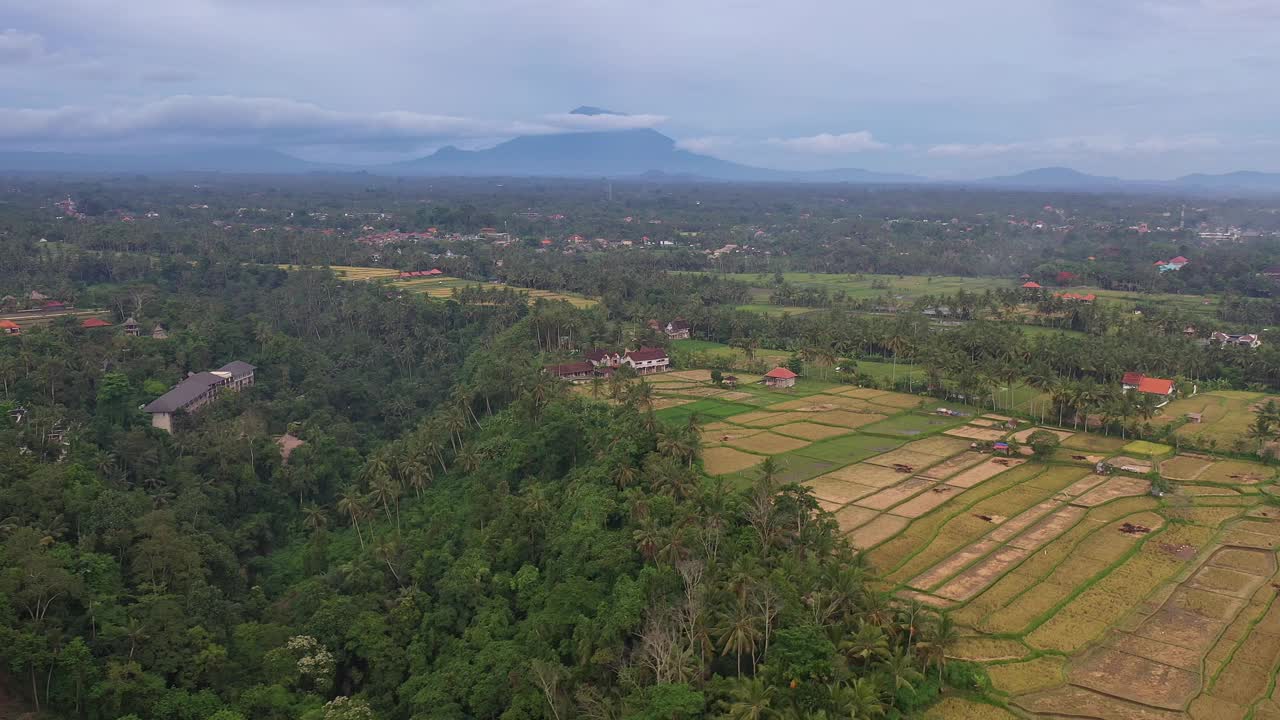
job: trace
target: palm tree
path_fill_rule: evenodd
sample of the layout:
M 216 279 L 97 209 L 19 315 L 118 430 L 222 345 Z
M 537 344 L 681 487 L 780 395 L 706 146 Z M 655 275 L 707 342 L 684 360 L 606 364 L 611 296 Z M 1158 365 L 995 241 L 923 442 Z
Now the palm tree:
M 915 661 L 911 654 L 901 648 L 895 648 L 892 652 L 880 665 L 885 675 L 892 681 L 894 693 L 904 689 L 914 689 L 914 682 L 918 681 L 922 676 L 915 666 Z
M 927 663 L 936 666 L 938 673 L 938 681 L 942 683 L 942 673 L 947 661 L 947 650 L 956 643 L 959 638 L 959 631 L 949 615 L 942 613 L 935 617 L 933 622 L 929 624 L 926 639 L 917 646 L 924 649 Z
M 340 513 L 348 515 L 353 525 L 357 531 L 358 538 L 362 549 L 365 547 L 359 521 L 366 515 L 367 511 L 362 497 L 347 489 L 340 497 L 337 504 L 337 509 Z
M 314 505 L 310 505 L 304 509 L 304 525 L 313 532 L 317 532 L 327 526 L 328 518 L 326 511 L 321 507 Z
M 861 665 L 865 666 L 888 657 L 889 653 L 889 645 L 888 638 L 882 627 L 868 622 L 864 619 L 859 619 L 856 630 L 840 642 L 839 647 L 846 658 L 858 661 Z
M 1247 430 L 1247 437 L 1258 441 L 1258 452 L 1261 456 L 1265 442 L 1273 437 L 1274 433 L 1269 419 L 1263 415 L 1259 414 Z
M 370 495 L 374 502 L 382 506 L 389 522 L 394 519 L 398 530 L 399 524 L 398 501 L 399 497 L 398 488 L 389 475 L 378 475 L 372 481 L 370 487 Z M 394 517 L 391 508 L 392 504 L 396 505 Z
M 747 679 L 739 679 L 733 686 L 730 693 L 731 701 L 728 708 L 727 717 L 731 720 L 764 720 L 778 716 L 772 705 L 775 689 L 758 677 Z
M 852 678 L 845 687 L 840 688 L 834 699 L 840 706 L 841 717 L 851 720 L 872 720 L 883 717 L 886 712 L 881 690 L 874 676 Z
M 742 674 L 741 660 L 745 654 L 750 656 L 753 669 L 756 662 L 756 654 L 761 634 L 756 613 L 743 602 L 737 602 L 731 614 L 723 618 L 722 624 L 716 629 L 721 647 L 721 655 L 726 656 L 731 653 L 735 654 L 737 661 L 737 672 L 739 678 Z

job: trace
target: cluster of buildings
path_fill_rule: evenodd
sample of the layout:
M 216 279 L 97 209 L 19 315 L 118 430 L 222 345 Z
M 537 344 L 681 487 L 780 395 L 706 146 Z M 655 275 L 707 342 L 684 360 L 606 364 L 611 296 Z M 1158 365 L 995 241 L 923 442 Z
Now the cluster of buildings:
M 401 232 L 395 231 L 381 232 L 364 235 L 356 239 L 357 244 L 380 248 L 390 244 L 401 242 L 415 242 L 437 239 L 437 229 L 433 227 L 423 232 Z
M 88 330 L 95 330 L 112 327 L 113 323 L 97 317 L 87 317 L 80 322 L 80 328 Z M 9 319 L 0 319 L 0 335 L 15 336 L 22 334 L 22 326 Z M 125 335 L 132 337 L 143 337 L 141 325 L 132 316 L 125 320 L 122 326 Z M 156 339 L 164 339 L 168 338 L 167 330 L 161 325 L 157 323 L 152 330 L 149 337 Z
M 637 375 L 646 375 L 664 372 L 669 369 L 670 359 L 666 351 L 660 348 L 642 348 L 635 350 L 628 350 L 621 352 L 599 349 L 592 350 L 585 353 L 583 362 L 549 365 L 544 367 L 545 371 L 559 378 L 573 382 L 586 382 L 598 377 L 608 377 L 617 369 L 624 366 L 631 368 Z
M 441 276 L 445 273 L 438 268 L 434 268 L 430 270 L 408 271 L 398 273 L 398 279 L 411 279 L 421 277 L 430 277 Z
M 1154 265 L 1161 273 L 1165 272 L 1176 271 L 1189 264 L 1190 260 L 1180 255 L 1168 260 L 1160 260 L 1155 262 Z
M 239 360 L 229 363 L 216 370 L 192 374 L 160 397 L 143 407 L 144 412 L 151 414 L 153 427 L 172 433 L 174 416 L 181 412 L 195 412 L 226 392 L 237 392 L 254 384 L 255 367 Z
M 691 334 L 691 327 L 688 321 L 681 318 L 677 318 L 666 323 L 665 325 L 656 320 L 650 320 L 647 325 L 651 330 L 663 332 L 670 340 L 690 339 Z
M 1055 295 L 1054 297 L 1065 301 L 1091 303 L 1096 300 L 1096 295 L 1092 293 L 1085 294 L 1069 293 L 1064 293 Z
M 1259 347 L 1262 343 L 1260 336 L 1256 334 L 1232 334 L 1220 332 L 1213 332 L 1209 338 L 1211 342 L 1224 346 L 1246 347 L 1251 349 Z

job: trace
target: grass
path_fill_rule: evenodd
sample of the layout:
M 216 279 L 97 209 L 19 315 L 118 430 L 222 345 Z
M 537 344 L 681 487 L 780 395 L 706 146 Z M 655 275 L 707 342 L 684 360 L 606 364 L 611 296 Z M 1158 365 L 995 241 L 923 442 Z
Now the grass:
M 1172 454 L 1174 449 L 1170 446 L 1142 440 L 1137 440 L 1128 443 L 1122 447 L 1123 454 L 1139 457 L 1158 459 Z
M 714 418 L 721 419 L 753 410 L 751 406 L 711 399 L 705 399 L 686 404 L 659 410 L 655 414 L 660 421 L 670 424 L 677 424 L 687 422 L 690 416 L 695 414 L 702 418 Z
M 395 269 L 346 266 L 328 266 L 340 279 L 352 281 L 380 281 L 398 289 L 415 294 L 422 294 L 435 299 L 447 299 L 453 296 L 454 290 L 469 287 L 481 287 L 489 289 L 511 289 L 533 300 L 542 299 L 553 301 L 565 301 L 576 307 L 585 308 L 598 304 L 597 300 L 571 293 L 515 287 L 499 283 L 488 283 L 446 276 L 421 277 L 409 279 L 399 279 L 399 271 Z M 298 270 L 300 266 L 290 265 L 278 265 L 284 270 Z
M 854 434 L 813 443 L 808 447 L 795 452 L 809 458 L 838 463 L 842 465 L 851 464 L 893 449 L 901 445 L 903 441 L 861 434 Z
M 966 419 L 962 418 L 952 418 L 940 416 L 929 416 L 912 413 L 904 413 L 861 428 L 864 433 L 900 437 L 915 437 L 938 432 L 963 424 Z

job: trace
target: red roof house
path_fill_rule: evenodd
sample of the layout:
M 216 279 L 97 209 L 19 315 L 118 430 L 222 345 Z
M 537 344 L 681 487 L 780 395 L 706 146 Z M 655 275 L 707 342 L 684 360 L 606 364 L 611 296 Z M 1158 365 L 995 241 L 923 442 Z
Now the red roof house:
M 1167 396 L 1172 394 L 1174 390 L 1174 380 L 1145 377 L 1137 384 L 1137 390 L 1140 392 L 1157 395 Z
M 1042 286 L 1037 283 L 1033 281 L 1029 281 L 1020 286 L 1024 289 L 1042 289 Z
M 640 375 L 662 372 L 669 368 L 670 359 L 666 351 L 660 348 L 639 348 L 641 349 L 628 351 L 623 355 L 622 364 L 628 365 Z
M 1188 259 L 1183 256 L 1179 255 L 1169 260 L 1169 264 L 1179 264 L 1184 265 L 1189 263 L 1189 259 Z
M 21 329 L 20 326 L 13 322 L 8 320 L 0 320 L 0 334 L 7 335 L 17 335 L 21 333 Z
M 96 318 L 89 318 L 81 322 L 81 327 L 88 329 L 107 327 L 112 326 L 112 323 Z
M 1174 380 L 1148 377 L 1136 372 L 1124 373 L 1122 380 L 1122 386 L 1124 390 L 1136 390 L 1141 393 L 1151 395 L 1158 396 L 1159 400 L 1156 406 L 1161 407 L 1168 403 L 1174 395 L 1176 390 Z
M 764 375 L 764 383 L 766 387 L 775 388 L 789 388 L 795 386 L 795 381 L 798 375 L 785 367 L 776 367 Z

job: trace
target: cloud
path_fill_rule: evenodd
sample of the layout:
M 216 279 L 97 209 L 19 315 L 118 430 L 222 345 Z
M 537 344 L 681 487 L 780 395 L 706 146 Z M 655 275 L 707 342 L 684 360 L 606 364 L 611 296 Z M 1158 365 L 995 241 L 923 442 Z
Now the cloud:
M 1106 155 L 1133 155 L 1212 150 L 1222 147 L 1221 141 L 1213 135 L 1191 135 L 1170 137 L 1152 136 L 1134 139 L 1108 135 L 1065 137 L 1005 143 L 950 143 L 933 145 L 927 151 L 928 155 L 939 157 L 978 158 L 1015 154 L 1032 156 L 1041 155 L 1070 155 L 1083 154 Z
M 287 98 L 178 95 L 140 104 L 102 109 L 71 106 L 50 109 L 0 108 L 0 141 L 84 141 L 156 138 L 183 138 L 197 140 L 251 140 L 295 143 L 344 144 L 411 140 L 416 141 L 457 138 L 492 138 L 528 134 L 551 134 L 589 130 L 605 131 L 649 127 L 665 119 L 656 115 L 602 116 L 548 115 L 532 121 L 490 122 L 465 117 L 405 111 L 342 112 Z
M 44 38 L 38 34 L 22 32 L 14 29 L 0 30 L 0 65 L 14 65 L 32 63 L 50 57 L 46 50 Z
M 714 136 L 691 137 L 677 140 L 676 147 L 680 149 L 703 154 L 711 154 L 735 145 L 738 141 L 733 136 Z
M 855 153 L 865 151 L 886 149 L 887 145 L 876 140 L 868 130 L 838 134 L 824 133 L 812 136 L 783 139 L 772 139 L 768 142 L 799 152 L 822 155 Z
M 649 114 L 626 115 L 620 114 L 605 114 L 589 115 L 562 113 L 541 116 L 548 131 L 552 132 L 571 131 L 610 131 L 652 128 L 666 121 L 666 116 Z M 536 130 L 536 125 L 531 128 Z

